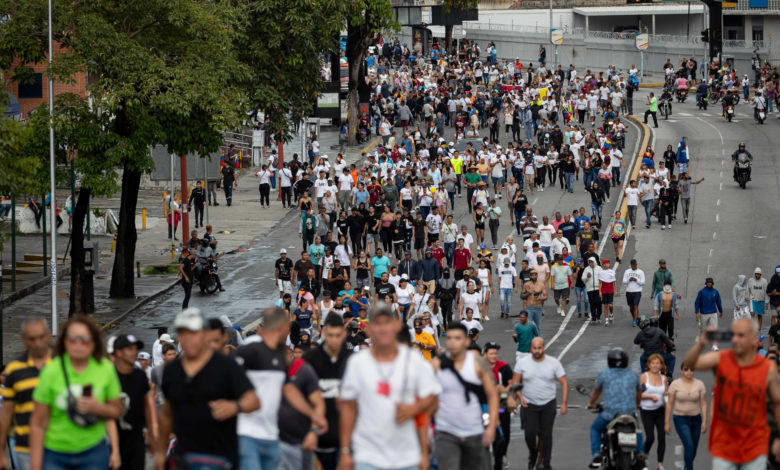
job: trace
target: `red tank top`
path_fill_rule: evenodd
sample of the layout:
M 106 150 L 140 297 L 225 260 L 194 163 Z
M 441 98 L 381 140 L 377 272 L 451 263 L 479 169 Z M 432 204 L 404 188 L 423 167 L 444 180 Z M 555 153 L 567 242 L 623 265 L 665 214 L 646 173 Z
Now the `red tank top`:
M 766 404 L 767 380 L 770 364 L 763 356 L 757 354 L 749 366 L 739 367 L 732 350 L 721 351 L 719 364 L 717 368 L 713 404 L 713 416 L 709 441 L 709 448 L 712 455 L 737 464 L 746 463 L 768 453 L 770 431 L 767 422 L 767 409 Z

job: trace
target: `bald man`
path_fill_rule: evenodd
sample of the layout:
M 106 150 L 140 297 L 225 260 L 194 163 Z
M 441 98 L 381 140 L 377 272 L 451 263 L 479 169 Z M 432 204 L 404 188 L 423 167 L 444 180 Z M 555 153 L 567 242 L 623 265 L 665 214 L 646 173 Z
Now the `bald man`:
M 564 369 L 559 361 L 554 357 L 545 355 L 544 339 L 536 336 L 531 342 L 530 355 L 523 358 L 515 364 L 513 379 L 513 384 L 523 384 L 523 388 L 508 400 L 508 406 L 513 409 L 516 405 L 514 398 L 518 400 L 522 408 L 522 418 L 526 444 L 529 451 L 528 464 L 529 468 L 536 468 L 539 449 L 536 436 L 540 436 L 542 445 L 542 460 L 543 468 L 551 468 L 551 458 L 553 441 L 552 436 L 557 404 L 556 381 L 560 383 L 562 388 L 562 401 L 560 411 L 561 415 L 567 414 L 568 385 Z
M 698 341 L 685 356 L 683 365 L 696 370 L 711 370 L 715 375 L 717 385 L 712 402 L 713 412 L 709 442 L 709 449 L 713 457 L 712 470 L 748 469 L 764 469 L 767 464 L 767 445 L 770 433 L 767 423 L 767 408 L 763 404 L 768 391 L 773 404 L 775 420 L 780 423 L 780 385 L 777 368 L 771 366 L 769 361 L 757 353 L 759 343 L 757 325 L 749 318 L 736 320 L 731 327 L 731 349 L 701 354 L 703 350 L 712 344 L 714 329 L 702 332 Z M 771 447 L 774 457 L 780 457 L 780 440 L 775 440 Z

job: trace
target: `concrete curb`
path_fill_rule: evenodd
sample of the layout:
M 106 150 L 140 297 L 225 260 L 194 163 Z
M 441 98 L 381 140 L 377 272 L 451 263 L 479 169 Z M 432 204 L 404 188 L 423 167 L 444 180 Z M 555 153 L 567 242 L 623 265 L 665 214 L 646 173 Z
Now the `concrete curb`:
M 374 148 L 376 147 L 378 143 L 381 139 L 381 137 L 377 136 L 378 137 L 374 137 L 359 153 L 359 156 L 363 156 L 368 153 Z
M 102 330 L 107 330 L 120 322 L 131 313 L 151 301 L 163 295 L 178 285 L 180 280 L 177 279 L 167 286 L 160 290 L 144 298 L 111 320 L 101 326 Z
M 0 300 L 0 306 L 4 308 L 48 285 L 51 283 L 51 275 L 49 275 L 30 285 L 12 292 Z M 65 266 L 58 269 L 57 273 L 60 278 L 69 275 L 71 271 L 70 266 Z
M 642 88 L 655 88 L 664 86 L 664 83 L 648 83 L 646 84 L 640 84 L 639 87 Z

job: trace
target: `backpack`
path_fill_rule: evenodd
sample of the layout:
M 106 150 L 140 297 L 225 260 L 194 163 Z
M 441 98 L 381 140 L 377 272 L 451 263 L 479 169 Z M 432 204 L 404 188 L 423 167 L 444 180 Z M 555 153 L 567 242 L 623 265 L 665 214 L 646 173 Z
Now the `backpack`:
M 487 397 L 482 386 L 465 381 L 455 367 L 454 362 L 447 354 L 442 354 L 438 356 L 440 363 L 440 370 L 451 370 L 452 372 L 464 388 L 465 394 L 466 402 L 470 403 L 471 398 L 470 394 L 473 393 L 478 399 L 481 405 L 487 405 Z

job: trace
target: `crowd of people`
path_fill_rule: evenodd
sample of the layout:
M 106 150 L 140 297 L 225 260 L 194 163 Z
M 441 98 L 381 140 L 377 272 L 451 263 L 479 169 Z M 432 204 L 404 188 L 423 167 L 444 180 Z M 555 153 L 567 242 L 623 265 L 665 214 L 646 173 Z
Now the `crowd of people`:
M 648 230 L 654 214 L 663 230 L 670 230 L 679 213 L 688 224 L 692 184 L 689 149 L 686 137 L 657 157 L 650 146 L 640 155 L 639 181 L 623 182 L 631 172 L 622 152 L 628 134 L 619 117 L 632 112 L 633 83 L 616 70 L 579 74 L 574 66 L 549 70 L 541 47 L 538 66 L 499 59 L 492 43 L 483 59 L 477 44 L 464 41 L 454 55 L 435 48 L 428 59 L 379 43 L 367 60 L 370 112 L 361 119 L 361 133 L 381 135 L 383 144 L 355 165 L 320 153 L 319 144 L 309 146 L 308 163 L 297 156 L 277 169 L 274 157 L 257 171 L 262 206 L 269 206 L 269 186 L 280 184 L 283 205 L 296 211 L 300 253 L 281 248 L 273 269 L 279 299 L 245 330 L 225 316 L 213 317 L 188 306 L 191 290 L 215 256 L 216 242 L 209 224 L 202 239 L 193 232 L 180 269 L 186 299 L 170 330 L 161 328 L 149 354 L 138 337 L 122 334 L 106 339 L 91 318 L 76 315 L 62 325 L 53 348 L 46 321 L 28 317 L 21 328 L 27 354 L 5 367 L 0 418 L 0 447 L 9 444 L 0 467 L 25 469 L 144 468 L 147 458 L 157 468 L 331 470 L 507 468 L 512 414 L 520 409 L 529 469 L 552 469 L 554 419 L 568 413 L 569 385 L 563 364 L 545 352 L 543 315 L 572 316 L 606 326 L 621 320 L 614 315 L 621 290 L 637 333 L 633 342 L 641 347 L 640 373 L 628 368 L 628 354 L 618 348 L 609 352 L 606 369 L 598 376 L 589 407 L 605 402 L 590 430 L 592 468 L 603 465 L 602 434 L 614 416 L 639 415 L 646 429 L 637 442 L 637 469 L 655 444 L 658 469 L 663 467 L 666 436 L 673 424 L 684 446 L 685 469 L 692 470 L 700 435 L 709 429 L 713 469 L 762 468 L 771 449 L 780 450 L 775 425 L 770 439 L 765 395 L 780 406 L 776 345 L 780 344 L 780 265 L 767 281 L 757 267 L 752 277 L 740 276 L 732 290 L 735 323 L 729 337 L 711 336 L 725 307 L 710 277 L 694 301 L 702 336 L 683 360 L 675 380 L 675 325 L 683 301 L 664 258 L 650 279 L 633 258 L 621 274 L 612 267 L 622 262 L 623 244 L 642 204 Z M 536 214 L 528 195 L 556 189 L 590 199 L 590 214 L 585 207 Z M 515 344 L 514 365 L 497 359 L 503 338 L 481 338 L 497 303 Z M 693 370 L 716 371 L 718 384 L 710 408 L 706 388 Z M 236 180 L 230 158 L 222 170 L 227 206 Z M 628 211 L 603 215 L 604 205 L 620 195 L 623 191 Z M 764 350 L 760 337 L 764 315 L 771 315 L 770 346 Z M 189 203 L 212 204 L 210 191 L 198 186 Z M 603 257 L 601 233 L 612 242 L 615 263 Z M 171 237 L 175 237 L 175 198 L 167 202 L 171 207 Z M 640 301 L 649 281 L 652 301 Z M 503 223 L 511 228 L 509 236 L 500 235 Z M 730 340 L 731 350 L 716 349 Z

